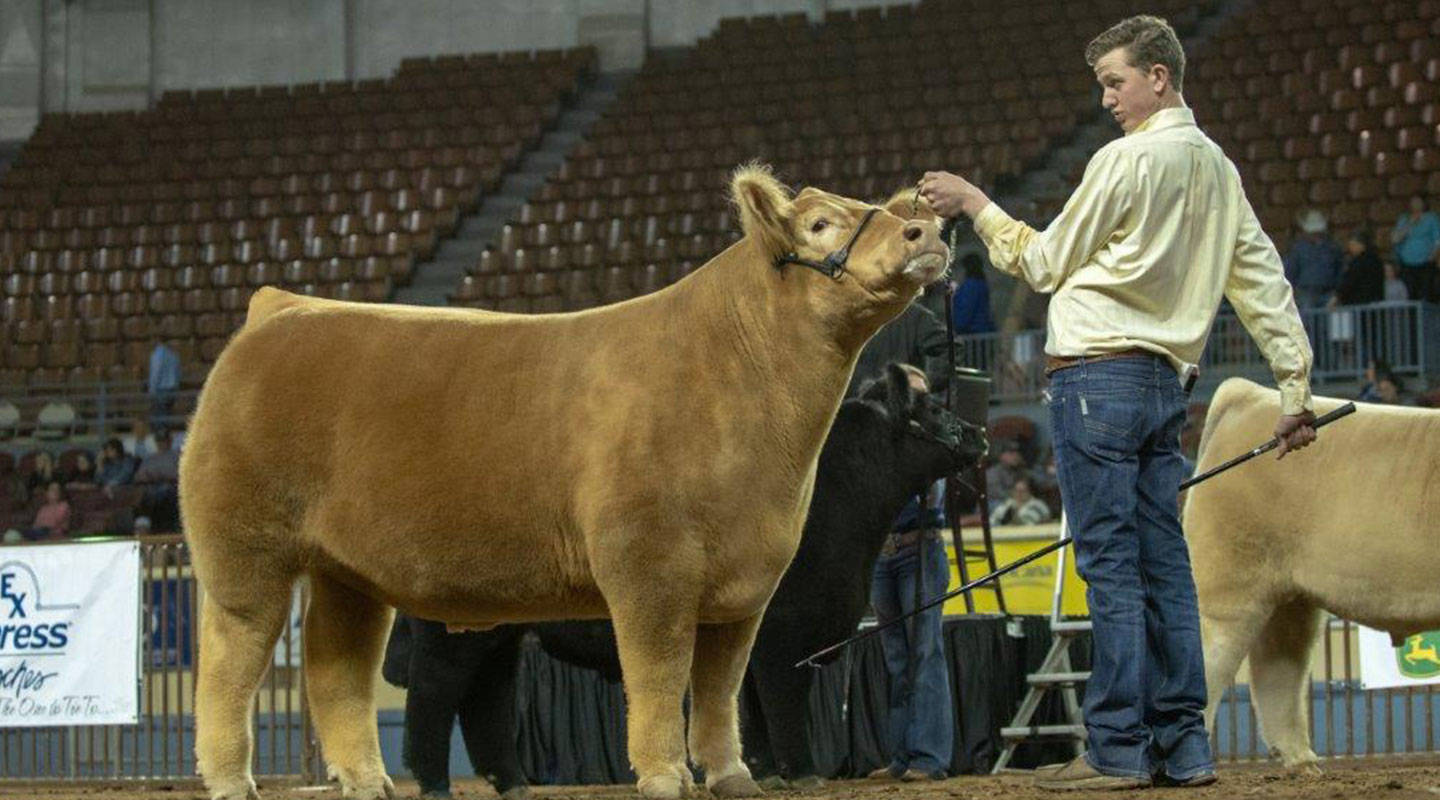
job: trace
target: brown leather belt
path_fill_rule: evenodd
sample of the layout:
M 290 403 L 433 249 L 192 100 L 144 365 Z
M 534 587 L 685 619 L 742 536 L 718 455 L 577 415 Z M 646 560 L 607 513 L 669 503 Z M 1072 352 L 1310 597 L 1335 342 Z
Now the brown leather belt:
M 1078 365 L 1083 361 L 1090 363 L 1125 358 L 1159 358 L 1158 354 L 1142 348 L 1130 348 L 1122 351 L 1086 356 L 1058 356 L 1048 355 L 1044 373 L 1048 376 L 1057 371 Z
M 891 556 L 900 550 L 915 546 L 923 539 L 927 538 L 936 539 L 940 538 L 940 531 L 933 529 L 920 529 L 899 533 L 893 533 L 886 537 L 882 545 L 881 556 Z

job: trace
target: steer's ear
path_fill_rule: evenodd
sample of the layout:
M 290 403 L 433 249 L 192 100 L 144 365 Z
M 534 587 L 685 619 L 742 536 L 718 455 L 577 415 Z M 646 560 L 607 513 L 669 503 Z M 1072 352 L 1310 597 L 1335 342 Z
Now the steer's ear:
M 887 404 L 892 414 L 898 419 L 909 419 L 917 394 L 911 387 L 908 372 L 898 364 L 893 362 L 887 365 L 885 372 L 885 380 L 887 387 Z
M 731 183 L 732 199 L 738 209 L 744 235 L 755 240 L 770 257 L 777 257 L 794 249 L 793 206 L 789 190 L 775 178 L 769 166 L 755 163 L 740 167 L 734 174 Z

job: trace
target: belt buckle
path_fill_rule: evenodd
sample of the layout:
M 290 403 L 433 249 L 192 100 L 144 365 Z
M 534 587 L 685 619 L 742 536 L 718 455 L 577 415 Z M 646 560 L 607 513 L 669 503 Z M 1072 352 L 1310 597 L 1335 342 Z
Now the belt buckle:
M 893 556 L 898 552 L 897 535 L 892 533 L 887 535 L 883 542 L 880 553 L 881 557 L 889 557 Z

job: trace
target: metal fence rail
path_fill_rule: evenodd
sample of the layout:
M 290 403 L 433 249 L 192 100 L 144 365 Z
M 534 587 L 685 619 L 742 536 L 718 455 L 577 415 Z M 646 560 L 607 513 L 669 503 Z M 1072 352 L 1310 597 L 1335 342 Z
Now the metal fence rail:
M 179 536 L 147 537 L 142 544 L 141 651 L 140 719 L 136 725 L 79 726 L 36 728 L 0 728 L 0 786 L 7 780 L 184 779 L 196 776 L 193 728 L 195 668 L 198 662 L 198 586 L 190 570 L 186 546 Z M 302 686 L 303 655 L 297 625 L 289 625 L 277 645 L 274 661 L 262 685 L 254 714 L 255 747 L 252 768 L 257 776 L 301 776 L 309 782 L 325 774 L 316 741 L 310 726 Z M 297 593 L 297 608 L 303 608 L 304 593 Z
M 1309 729 L 1312 749 L 1322 757 L 1357 757 L 1436 752 L 1436 711 L 1440 701 L 1436 686 L 1373 690 L 1361 689 L 1358 660 L 1358 626 L 1346 620 L 1331 619 L 1314 656 L 1324 678 L 1312 682 L 1309 694 Z M 1240 685 L 1227 691 L 1218 714 L 1212 742 L 1217 757 L 1230 761 L 1251 761 L 1269 758 L 1248 686 Z
M 170 393 L 174 401 L 171 413 L 157 416 L 151 413 L 152 400 L 143 383 L 126 381 L 97 383 L 59 383 L 0 386 L 0 400 L 14 405 L 21 415 L 14 430 L 0 422 L 0 436 L 13 436 L 31 433 L 40 427 L 39 411 L 50 403 L 65 403 L 75 410 L 75 419 L 68 434 L 104 436 L 129 431 L 131 422 L 138 418 L 172 429 L 181 427 L 189 410 L 194 408 L 199 392 L 189 389 Z
M 1360 381 L 1368 359 L 1379 355 L 1398 375 L 1419 378 L 1440 373 L 1440 306 L 1417 302 L 1388 302 L 1300 312 L 1314 352 L 1313 382 L 1320 384 Z M 1046 331 L 1037 330 L 962 336 L 965 364 L 992 374 L 992 398 L 1000 401 L 1029 402 L 1037 399 L 1046 384 L 1044 373 Z M 1272 380 L 1269 366 L 1240 319 L 1233 312 L 1219 313 L 1209 334 L 1201 362 L 1199 388 L 1205 392 L 1229 377 L 1245 377 L 1269 384 Z

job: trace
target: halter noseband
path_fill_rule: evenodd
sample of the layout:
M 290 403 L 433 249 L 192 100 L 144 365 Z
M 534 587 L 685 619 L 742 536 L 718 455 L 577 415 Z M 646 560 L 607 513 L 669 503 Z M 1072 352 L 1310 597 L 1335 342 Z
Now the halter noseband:
M 880 209 L 873 208 L 866 212 L 861 222 L 844 246 L 826 255 L 823 261 L 815 261 L 801 258 L 793 251 L 777 257 L 775 266 L 778 268 L 789 262 L 813 269 L 831 279 L 838 280 L 845 271 L 850 251 L 870 221 Z

